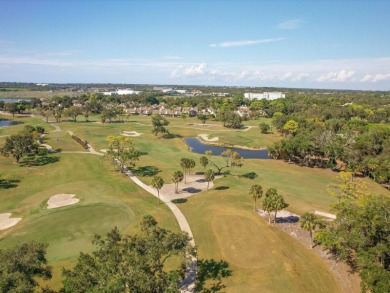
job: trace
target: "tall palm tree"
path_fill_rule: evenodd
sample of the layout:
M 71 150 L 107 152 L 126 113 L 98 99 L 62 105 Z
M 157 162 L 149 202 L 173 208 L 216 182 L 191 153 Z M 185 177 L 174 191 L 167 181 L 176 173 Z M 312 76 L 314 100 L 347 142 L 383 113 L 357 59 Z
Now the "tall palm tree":
M 268 213 L 268 223 L 271 224 L 271 213 L 274 209 L 273 208 L 273 203 L 272 196 L 268 196 L 267 193 L 262 202 L 262 204 L 263 210 Z
M 180 165 L 183 170 L 184 176 L 184 182 L 187 183 L 186 178 L 187 171 L 189 167 L 189 160 L 191 159 L 185 158 L 181 158 Z
M 213 170 L 211 169 L 210 169 L 206 171 L 204 175 L 205 179 L 208 183 L 207 187 L 207 191 L 209 188 L 209 184 L 211 180 L 212 182 L 215 178 L 215 174 Z
M 200 163 L 204 168 L 206 172 L 206 166 L 208 165 L 209 161 L 207 157 L 206 156 L 202 156 L 200 159 Z
M 262 197 L 263 193 L 263 191 L 262 186 L 255 184 L 257 185 L 252 185 L 249 192 L 249 195 L 253 198 L 254 202 L 254 211 L 256 211 L 256 201 Z
M 158 193 L 158 201 L 160 204 L 160 200 L 159 191 L 162 187 L 164 185 L 164 181 L 163 178 L 157 175 L 155 176 L 154 176 L 151 183 L 152 187 L 156 188 Z
M 175 171 L 172 176 L 172 180 L 175 184 L 175 192 L 177 195 L 178 191 L 178 186 L 179 182 L 183 181 L 184 177 L 184 175 L 182 171 L 178 170 L 179 171 Z
M 310 235 L 310 248 L 313 248 L 313 233 L 316 228 L 320 226 L 321 226 L 321 221 L 312 213 L 305 212 L 300 218 L 300 227 L 307 231 L 309 231 Z
M 278 194 L 276 194 L 274 198 L 274 205 L 275 217 L 274 221 L 276 224 L 277 216 L 277 212 L 280 211 L 289 206 L 290 205 L 286 203 L 282 195 Z

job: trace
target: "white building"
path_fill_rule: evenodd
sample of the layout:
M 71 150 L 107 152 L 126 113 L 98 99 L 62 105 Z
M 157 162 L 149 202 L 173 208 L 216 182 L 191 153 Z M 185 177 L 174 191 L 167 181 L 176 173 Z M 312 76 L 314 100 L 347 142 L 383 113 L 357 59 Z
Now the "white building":
M 123 95 L 138 94 L 142 92 L 140 91 L 135 91 L 131 89 L 118 89 L 120 90 L 116 90 L 111 92 L 103 92 L 103 95 Z
M 244 97 L 250 99 L 250 100 L 257 99 L 262 99 L 273 100 L 281 98 L 285 98 L 285 94 L 284 94 L 280 92 L 264 92 L 262 93 L 244 93 Z

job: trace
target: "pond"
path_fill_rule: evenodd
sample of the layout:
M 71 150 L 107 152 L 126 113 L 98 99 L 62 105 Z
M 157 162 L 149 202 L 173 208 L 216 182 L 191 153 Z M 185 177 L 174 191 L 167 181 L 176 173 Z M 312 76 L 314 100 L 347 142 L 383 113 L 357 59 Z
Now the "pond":
M 185 141 L 187 145 L 191 148 L 193 152 L 200 154 L 204 154 L 205 152 L 206 151 L 211 150 L 214 156 L 215 155 L 219 155 L 228 148 L 225 147 L 220 147 L 208 145 L 203 144 L 203 143 L 196 138 L 185 138 Z M 271 159 L 268 155 L 268 151 L 266 150 L 249 150 L 234 148 L 229 148 L 238 153 L 239 153 L 241 157 L 248 159 Z
M 0 120 L 0 127 L 9 126 L 16 124 L 15 121 L 5 120 Z

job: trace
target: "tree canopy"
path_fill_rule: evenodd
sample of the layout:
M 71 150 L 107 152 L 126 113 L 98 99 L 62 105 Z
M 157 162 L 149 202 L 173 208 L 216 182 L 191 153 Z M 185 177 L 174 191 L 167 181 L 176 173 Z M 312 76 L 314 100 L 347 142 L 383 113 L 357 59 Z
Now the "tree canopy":
M 154 114 L 151 116 L 153 128 L 152 132 L 155 136 L 156 135 L 159 133 L 169 133 L 165 126 L 169 125 L 169 121 L 164 117 L 159 114 Z
M 52 267 L 47 264 L 45 253 L 48 245 L 34 242 L 29 242 L 27 243 L 18 244 L 8 249 L 0 250 L 0 292 L 16 292 L 31 293 L 36 292 L 36 289 L 40 287 L 38 283 L 38 279 L 42 279 L 46 280 L 51 278 Z
M 158 226 L 153 216 L 146 216 L 141 223 L 141 234 L 122 236 L 116 228 L 109 232 L 106 237 L 96 236 L 93 242 L 96 247 L 95 251 L 90 254 L 81 253 L 74 268 L 69 270 L 64 269 L 63 292 L 105 292 L 109 293 L 122 292 L 179 292 L 179 282 L 184 277 L 185 259 L 193 255 L 193 251 L 189 243 L 190 239 L 186 233 L 175 233 Z M 168 269 L 166 261 L 177 255 L 183 261 L 181 266 L 174 269 Z
M 4 146 L 0 148 L 0 153 L 6 157 L 11 156 L 15 159 L 18 164 L 21 158 L 27 155 L 32 155 L 37 153 L 38 149 L 38 145 L 36 141 L 37 137 L 39 136 L 37 131 L 34 127 L 30 128 L 26 127 L 26 128 L 18 133 L 19 134 L 12 135 L 6 138 Z

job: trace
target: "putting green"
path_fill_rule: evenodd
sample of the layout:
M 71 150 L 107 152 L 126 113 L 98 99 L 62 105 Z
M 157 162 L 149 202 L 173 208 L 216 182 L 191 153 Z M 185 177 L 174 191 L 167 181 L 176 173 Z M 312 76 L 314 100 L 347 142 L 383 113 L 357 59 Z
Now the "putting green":
M 79 251 L 87 252 L 91 251 L 93 246 L 91 242 L 95 234 L 103 235 L 109 231 L 116 225 L 120 231 L 124 229 L 134 221 L 135 215 L 130 209 L 124 209 L 120 207 L 105 205 L 93 205 L 89 206 L 69 207 L 60 208 L 55 211 L 51 211 L 46 214 L 31 220 L 14 231 L 10 237 L 6 237 L 0 240 L 1 247 L 8 247 L 14 244 L 33 240 L 39 242 L 50 244 L 47 251 L 47 257 L 49 261 L 64 259 L 78 255 Z

